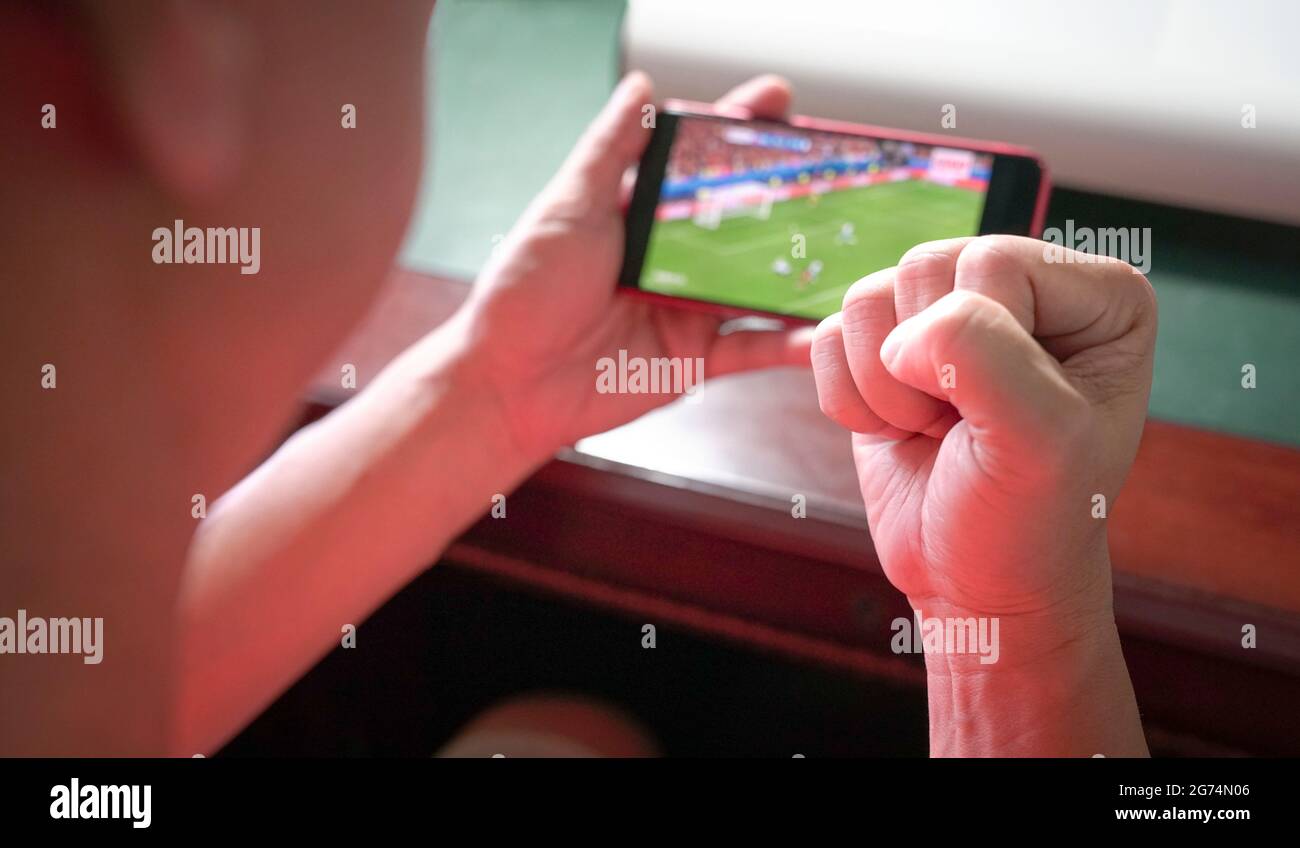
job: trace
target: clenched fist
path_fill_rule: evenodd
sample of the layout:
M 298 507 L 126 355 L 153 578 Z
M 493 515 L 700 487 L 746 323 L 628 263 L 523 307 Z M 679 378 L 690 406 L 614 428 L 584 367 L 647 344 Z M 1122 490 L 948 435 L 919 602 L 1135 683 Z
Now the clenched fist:
M 827 415 L 853 432 L 854 456 L 873 540 L 886 575 L 925 616 L 998 618 L 1001 625 L 999 665 L 977 666 L 969 656 L 929 655 L 933 753 L 1145 753 L 1114 626 L 1105 515 L 1113 504 L 1137 450 L 1150 390 L 1156 323 L 1156 302 L 1147 280 L 1122 261 L 1071 252 L 1049 263 L 1043 242 L 1012 236 L 987 236 L 922 244 L 908 252 L 897 266 L 869 275 L 849 289 L 840 312 L 820 324 L 811 351 L 821 406 Z M 1034 723 L 1043 716 L 1020 715 L 979 730 L 971 726 L 973 703 L 985 697 L 1004 709 L 995 691 L 999 679 L 1031 695 L 1036 680 L 1050 685 L 1041 708 L 1084 712 L 1071 717 L 1073 730 Z M 1101 689 L 1103 716 L 1091 715 L 1072 695 L 1071 685 Z M 1121 739 L 1107 738 L 1105 724 L 1118 722 L 1131 731 Z

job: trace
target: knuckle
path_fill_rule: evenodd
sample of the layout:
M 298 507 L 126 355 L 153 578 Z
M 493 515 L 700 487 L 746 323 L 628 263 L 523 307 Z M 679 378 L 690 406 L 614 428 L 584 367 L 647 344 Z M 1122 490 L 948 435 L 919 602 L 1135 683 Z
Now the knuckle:
M 1112 337 L 1119 340 L 1126 340 L 1138 350 L 1147 354 L 1154 345 L 1155 331 L 1158 321 L 1158 302 L 1155 290 L 1145 275 L 1135 267 L 1120 260 L 1111 260 L 1104 267 L 1102 282 L 1110 294 L 1109 309 Z
M 911 253 L 910 250 L 898 267 L 896 281 L 901 282 L 905 281 L 909 282 L 921 279 L 928 279 L 951 271 L 952 265 L 952 257 L 946 253 L 924 252 Z
M 960 277 L 981 278 L 1017 272 L 1015 261 L 1009 249 L 1012 236 L 998 235 L 985 235 L 974 239 L 966 245 L 958 257 L 956 275 Z
M 813 334 L 813 342 L 814 350 L 825 347 L 838 339 L 842 331 L 841 323 L 842 317 L 840 313 L 835 313 L 822 320 L 815 328 Z
M 954 291 L 940 301 L 945 307 L 931 320 L 929 331 L 936 346 L 943 350 L 959 349 L 983 336 L 1000 321 L 1005 310 L 992 299 L 973 291 Z
M 832 421 L 848 429 L 852 429 L 858 419 L 855 415 L 859 408 L 854 399 L 843 386 L 836 383 L 825 385 L 818 382 L 818 397 L 819 407 L 823 415 Z
M 840 354 L 830 342 L 818 341 L 815 337 L 810 353 L 810 360 L 815 373 L 819 378 L 828 377 L 839 368 Z
M 1135 304 L 1135 321 L 1149 323 L 1154 326 L 1158 316 L 1158 299 L 1154 288 L 1145 275 L 1130 265 L 1125 276 L 1129 278 L 1127 282 L 1134 290 Z
M 810 348 L 810 360 L 815 373 L 825 372 L 829 375 L 839 368 L 839 364 L 844 355 L 843 350 L 842 330 L 837 314 L 822 321 L 814 330 Z
M 837 423 L 843 424 L 843 418 L 847 407 L 842 398 L 838 397 L 835 392 L 819 390 L 819 408 L 826 417 Z
M 846 292 L 842 302 L 842 313 L 846 323 L 866 316 L 880 307 L 887 300 L 892 310 L 892 284 L 890 278 L 879 271 L 860 279 L 851 285 Z
M 899 260 L 899 267 L 918 260 L 918 257 L 930 255 L 950 257 L 959 249 L 970 241 L 970 237 L 941 239 L 922 242 L 908 249 Z
M 952 256 L 946 253 L 920 252 L 905 257 L 896 270 L 894 287 L 895 299 L 906 302 L 916 297 L 923 291 L 935 291 L 945 288 L 951 290 L 953 283 L 954 262 Z

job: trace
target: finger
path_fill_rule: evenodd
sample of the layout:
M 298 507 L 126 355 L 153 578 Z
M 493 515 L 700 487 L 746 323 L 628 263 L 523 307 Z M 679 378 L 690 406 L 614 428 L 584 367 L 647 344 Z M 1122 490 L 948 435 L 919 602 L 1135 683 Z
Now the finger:
M 919 313 L 953 289 L 957 255 L 965 242 L 969 242 L 971 238 L 963 238 L 928 242 L 920 244 L 908 250 L 899 261 L 895 275 L 894 294 L 896 320 L 901 322 Z
M 814 333 L 811 352 L 811 359 L 821 411 L 829 418 L 850 431 L 893 439 L 906 438 L 911 435 L 891 426 L 874 413 L 860 395 L 851 375 L 844 345 L 840 312 L 836 313 L 820 323 Z
M 1083 350 L 1110 342 L 1132 333 L 1137 350 L 1148 348 L 1154 341 L 1156 312 L 1153 292 L 1144 277 L 1129 264 L 1109 257 L 1085 254 L 1029 238 L 1000 235 L 933 243 L 924 247 L 930 252 L 946 254 L 955 260 L 954 288 L 981 293 L 1005 306 L 1022 326 L 1062 361 Z
M 778 75 L 769 74 L 753 78 L 730 90 L 717 101 L 719 105 L 742 108 L 757 118 L 781 119 L 785 117 L 790 105 L 792 94 L 790 83 Z M 629 202 L 635 183 L 635 173 L 625 172 L 620 189 L 620 202 L 624 207 Z
M 980 454 L 975 460 L 987 471 L 995 471 L 989 464 L 994 462 L 1000 470 L 1014 469 L 1018 474 L 1035 473 L 1030 467 L 1040 463 L 1043 471 L 1059 471 L 1063 465 L 1053 466 L 1051 456 L 1067 456 L 1066 451 L 1044 451 L 1044 444 L 1055 447 L 1077 445 L 1077 438 L 1090 427 L 1091 406 L 1067 379 L 1060 364 L 1024 329 L 1004 305 L 974 292 L 957 290 L 942 298 L 924 312 L 900 324 L 884 342 L 879 355 L 890 375 L 913 388 L 946 397 L 966 421 Z
M 1104 256 L 1091 255 L 1022 237 L 998 236 L 979 238 L 964 248 L 958 258 L 957 287 L 983 293 L 1004 305 L 1054 355 L 1064 361 L 1082 351 L 1120 340 L 1124 336 L 1149 369 L 1155 336 L 1156 306 L 1153 292 L 1146 278 L 1126 262 Z
M 749 110 L 754 118 L 779 119 L 784 118 L 789 109 L 792 98 L 792 89 L 790 83 L 782 77 L 771 73 L 753 78 L 732 89 L 717 101 L 719 105 L 738 107 Z
M 876 272 L 854 283 L 845 295 L 842 311 L 842 332 L 849 368 L 860 395 L 877 416 L 900 430 L 941 438 L 958 419 L 948 404 L 896 379 L 887 371 L 880 358 L 881 344 L 897 324 L 894 307 L 894 268 Z
M 653 94 L 649 77 L 640 72 L 631 72 L 620 82 L 601 111 L 585 131 L 566 161 L 553 185 L 563 186 L 565 195 L 590 206 L 593 211 L 603 214 L 619 208 L 622 182 L 627 169 L 637 163 L 649 139 L 650 131 L 643 120 L 645 106 L 652 104 Z
M 810 326 L 791 330 L 743 330 L 717 336 L 711 345 L 705 359 L 706 377 L 713 377 L 726 374 L 772 367 L 791 366 L 808 367 L 814 331 Z

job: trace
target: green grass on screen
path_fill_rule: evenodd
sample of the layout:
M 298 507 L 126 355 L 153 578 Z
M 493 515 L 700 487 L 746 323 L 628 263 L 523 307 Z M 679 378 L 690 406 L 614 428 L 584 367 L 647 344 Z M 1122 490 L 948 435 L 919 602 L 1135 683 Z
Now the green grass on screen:
M 644 290 L 818 320 L 839 310 L 844 293 L 853 282 L 870 273 L 895 264 L 905 251 L 923 241 L 975 234 L 978 229 L 984 198 L 979 192 L 916 180 L 844 189 L 812 197 L 802 197 L 774 203 L 768 221 L 750 216 L 726 217 L 714 231 L 686 219 L 655 222 L 641 279 Z M 815 281 L 804 283 L 800 275 L 814 259 L 823 262 L 823 269 Z M 841 243 L 837 239 L 845 222 L 854 225 L 853 243 Z M 797 234 L 804 236 L 806 253 L 801 259 L 792 255 Z M 772 266 L 783 257 L 793 269 L 788 276 L 779 275 Z

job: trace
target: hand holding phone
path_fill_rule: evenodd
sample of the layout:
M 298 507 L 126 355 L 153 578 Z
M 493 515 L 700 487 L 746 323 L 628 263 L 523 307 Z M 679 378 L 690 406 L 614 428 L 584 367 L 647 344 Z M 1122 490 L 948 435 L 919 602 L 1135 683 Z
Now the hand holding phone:
M 652 133 L 642 122 L 644 106 L 654 102 L 649 78 L 633 72 L 619 86 L 549 184 L 529 206 L 479 275 L 473 290 L 448 331 L 433 342 L 456 336 L 475 372 L 469 379 L 485 387 L 496 399 L 512 436 L 512 447 L 538 463 L 574 440 L 621 425 L 679 396 L 672 392 L 602 392 L 597 382 L 604 359 L 703 363 L 704 378 L 779 365 L 807 367 L 811 328 L 720 333 L 720 318 L 706 313 L 665 308 L 617 295 L 615 283 L 624 251 L 624 174 L 638 162 Z M 786 82 L 771 76 L 753 79 L 727 94 L 722 105 L 779 120 L 788 107 L 791 92 Z

